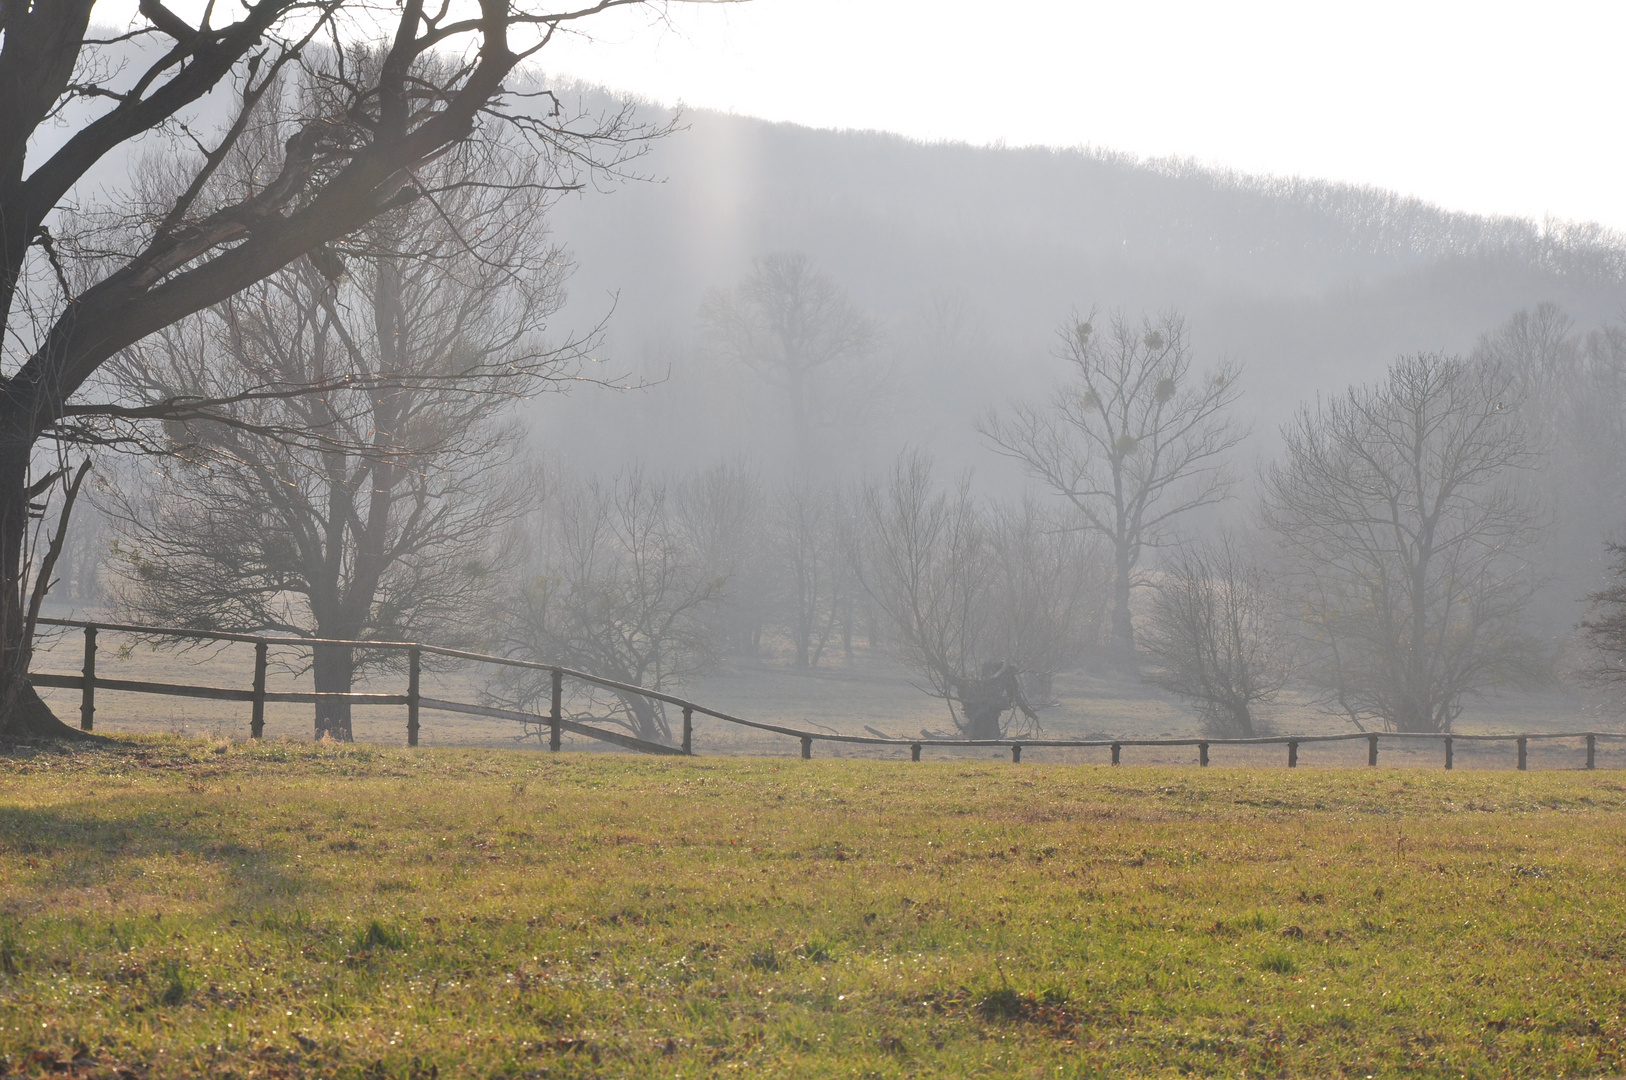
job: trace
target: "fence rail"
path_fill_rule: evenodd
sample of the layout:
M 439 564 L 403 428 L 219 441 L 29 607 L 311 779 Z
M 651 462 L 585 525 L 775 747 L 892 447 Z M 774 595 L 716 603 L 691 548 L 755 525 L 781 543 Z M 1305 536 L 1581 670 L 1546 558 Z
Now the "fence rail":
M 1380 741 L 1432 740 L 1442 743 L 1445 769 L 1453 769 L 1455 742 L 1515 742 L 1519 770 L 1528 768 L 1528 743 L 1546 740 L 1585 740 L 1585 768 L 1595 769 L 1598 740 L 1626 740 L 1626 733 L 1595 731 L 1484 734 L 1377 732 L 1265 736 L 1250 738 L 1108 738 L 1086 739 L 1017 738 L 970 740 L 852 735 L 815 731 L 745 719 L 670 694 L 547 663 L 493 655 L 421 643 L 270 636 L 42 617 L 40 624 L 81 629 L 84 634 L 84 664 L 80 674 L 33 672 L 29 678 L 37 686 L 81 691 L 81 729 L 93 730 L 97 689 L 251 703 L 250 738 L 263 738 L 265 704 L 345 701 L 359 705 L 406 705 L 408 746 L 418 746 L 421 710 L 505 720 L 549 728 L 549 750 L 559 751 L 563 731 L 640 752 L 661 755 L 693 755 L 693 716 L 703 715 L 739 727 L 799 739 L 802 758 L 811 758 L 814 742 L 910 748 L 912 760 L 919 761 L 924 748 L 1006 748 L 1018 763 L 1025 748 L 1110 749 L 1112 765 L 1120 765 L 1124 747 L 1197 747 L 1200 766 L 1209 766 L 1211 747 L 1281 745 L 1287 749 L 1287 767 L 1296 767 L 1301 745 L 1366 740 L 1369 766 L 1377 765 Z M 104 631 L 150 638 L 188 639 L 255 644 L 256 658 L 252 688 L 245 689 L 98 677 L 96 669 L 99 633 Z M 407 652 L 408 684 L 405 694 L 345 692 L 273 692 L 265 689 L 270 646 L 303 648 L 330 647 Z M 545 715 L 489 705 L 426 697 L 421 694 L 421 657 L 427 655 L 551 673 L 551 710 Z M 587 724 L 562 716 L 563 682 L 567 679 L 672 705 L 682 710 L 682 744 L 676 747 Z

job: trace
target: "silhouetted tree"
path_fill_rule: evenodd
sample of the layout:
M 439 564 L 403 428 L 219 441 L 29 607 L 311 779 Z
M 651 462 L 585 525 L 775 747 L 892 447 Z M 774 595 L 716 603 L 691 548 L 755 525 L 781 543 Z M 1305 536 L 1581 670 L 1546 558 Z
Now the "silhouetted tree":
M 475 634 L 495 600 L 503 555 L 498 534 L 527 509 L 522 477 L 511 472 L 519 432 L 499 420 L 504 404 L 548 386 L 572 356 L 542 347 L 539 334 L 562 300 L 562 254 L 548 242 L 542 222 L 545 194 L 522 182 L 493 147 L 468 143 L 417 175 L 437 196 L 381 215 L 343 245 L 346 274 L 331 283 L 308 260 L 292 265 L 219 306 L 137 345 L 106 366 L 125 401 L 218 401 L 198 419 L 168 421 L 152 434 L 161 449 L 143 483 L 121 486 L 116 495 L 125 577 L 117 605 L 132 622 L 251 633 L 269 631 L 315 638 L 454 641 Z M 350 647 L 322 646 L 312 650 L 315 690 L 349 693 L 359 660 Z M 316 737 L 351 738 L 350 702 L 323 700 L 316 705 Z M 361 658 L 386 663 L 398 653 Z
M 813 429 L 833 402 L 825 399 L 839 387 L 837 371 L 865 358 L 879 339 L 877 325 L 856 306 L 833 280 L 817 270 L 808 256 L 800 253 L 774 253 L 753 261 L 752 269 L 732 291 L 713 290 L 702 304 L 700 318 L 707 343 L 727 359 L 747 367 L 783 395 L 790 419 L 794 467 L 805 474 L 818 456 Z M 825 377 L 836 386 L 821 385 L 821 377 Z
M 763 627 L 773 614 L 770 564 L 766 528 L 766 498 L 757 475 L 742 459 L 730 459 L 679 478 L 671 484 L 669 496 L 674 528 L 703 578 L 723 582 L 718 602 L 702 616 L 711 622 L 721 647 L 752 658 L 759 654 Z
M 919 451 L 900 454 L 886 484 L 868 484 L 863 495 L 865 557 L 862 563 L 862 585 L 887 618 L 889 645 L 896 658 L 927 683 L 924 689 L 948 702 L 957 726 L 962 723 L 952 708 L 955 684 L 974 670 L 982 627 L 988 616 L 987 592 L 990 584 L 983 522 L 964 483 L 951 492 L 937 489 L 931 459 Z
M 1626 685 L 1626 545 L 1611 542 L 1606 548 L 1615 560 L 1611 569 L 1613 579 L 1607 587 L 1591 594 L 1587 598 L 1593 616 L 1580 624 L 1592 654 L 1591 661 L 1582 670 L 1582 677 L 1594 684 L 1612 690 Z
M 1224 362 L 1208 372 L 1195 373 L 1184 320 L 1175 312 L 1134 321 L 1122 312 L 1114 312 L 1104 333 L 1098 331 L 1091 317 L 1061 329 L 1059 357 L 1070 366 L 1069 376 L 1045 406 L 1015 405 L 1004 416 L 991 409 L 978 426 L 997 452 L 1021 462 L 1029 473 L 1076 506 L 1082 527 L 1104 538 L 1115 559 L 1111 634 L 1125 670 L 1135 671 L 1135 645 L 1130 600 L 1133 588 L 1146 583 L 1137 573 L 1144 550 L 1163 543 L 1173 522 L 1182 514 L 1229 498 L 1233 481 L 1225 466 L 1225 455 L 1247 432 L 1226 413 L 1238 395 L 1238 369 Z
M 1533 599 L 1530 612 L 1543 632 L 1562 641 L 1573 628 L 1575 598 L 1595 590 L 1605 575 L 1603 538 L 1614 535 L 1626 518 L 1626 329 L 1610 322 L 1584 334 L 1556 304 L 1546 303 L 1516 313 L 1493 331 L 1480 337 L 1472 358 L 1504 367 L 1510 377 L 1509 405 L 1516 405 L 1540 457 L 1540 468 L 1528 470 L 1525 481 L 1531 499 L 1539 501 L 1550 520 L 1533 555 L 1545 568 L 1544 580 Z
M 794 480 L 771 500 L 767 533 L 770 579 L 774 584 L 774 603 L 781 625 L 791 638 L 796 668 L 805 670 L 818 665 L 830 639 L 844 619 L 850 622 L 854 591 L 858 588 L 853 562 L 856 556 L 850 509 L 839 487 Z
M 988 658 L 1008 658 L 1020 666 L 1019 678 L 1027 700 L 1037 708 L 1053 703 L 1053 676 L 1077 668 L 1084 652 L 1097 641 L 1111 590 L 1112 566 L 1096 537 L 1077 528 L 1068 511 L 1044 507 L 1030 494 L 1014 505 L 994 506 L 986 511 L 987 542 L 990 550 L 990 615 L 980 653 Z
M 991 738 L 987 705 L 991 693 L 1009 709 L 1036 723 L 1032 707 L 1048 703 L 1052 676 L 1073 665 L 1096 596 L 1097 568 L 1078 532 L 1052 528 L 1054 522 L 1032 505 L 1000 513 L 979 508 L 964 482 L 950 491 L 937 488 L 930 457 L 915 451 L 900 455 L 886 483 L 867 485 L 860 501 L 863 556 L 858 566 L 862 586 L 886 619 L 888 649 L 924 682 L 923 690 L 945 700 L 955 725 L 968 737 Z
M 671 692 L 716 663 L 716 640 L 707 615 L 723 594 L 725 581 L 708 576 L 685 545 L 672 517 L 667 484 L 633 469 L 609 483 L 559 481 L 541 511 L 524 583 L 507 607 L 504 635 L 508 655 L 557 663 L 627 684 Z M 672 734 L 664 704 L 636 694 L 577 688 L 588 711 L 607 704 L 611 719 L 641 739 L 671 742 Z M 491 693 L 514 708 L 545 713 L 552 691 L 548 674 L 506 668 Z
M 1151 608 L 1139 631 L 1141 648 L 1159 664 L 1149 680 L 1193 703 L 1208 730 L 1224 737 L 1251 737 L 1258 734 L 1257 706 L 1271 702 L 1285 685 L 1291 670 L 1286 644 L 1261 569 L 1249 562 L 1235 543 L 1228 538 L 1211 547 L 1186 547 L 1163 564 L 1154 587 Z
M 1449 732 L 1466 695 L 1494 683 L 1534 679 L 1541 671 L 1540 657 L 1519 624 L 1534 583 L 1521 553 L 1531 541 L 1535 511 L 1518 478 L 1534 461 L 1505 369 L 1436 354 L 1397 359 L 1384 380 L 1303 409 L 1284 434 L 1285 454 L 1263 474 L 1264 515 L 1286 557 L 1282 582 L 1303 617 L 1307 673 L 1325 693 L 1325 701 L 1363 730 L 1371 721 L 1404 732 Z
M 531 139 L 548 175 L 569 184 L 571 167 L 591 162 L 596 127 L 579 127 L 548 102 L 536 109 L 509 94 L 509 78 L 562 27 L 633 0 L 596 0 L 577 9 L 488 0 L 431 8 L 412 0 L 392 12 L 343 0 L 315 5 L 289 0 L 246 0 L 230 14 L 210 4 L 193 25 L 156 0 L 145 1 L 131 31 L 108 39 L 90 31 L 93 0 L 0 4 L 0 316 L 5 364 L 0 380 L 0 736 L 66 732 L 27 683 L 33 628 L 65 522 L 47 539 L 35 506 L 53 490 L 77 490 L 57 450 L 97 417 L 163 419 L 173 402 L 138 409 L 81 394 L 102 364 L 148 335 L 235 295 L 308 254 L 331 270 L 335 262 L 327 247 L 381 215 L 425 196 L 415 173 L 480 127 L 501 126 Z M 105 212 L 73 212 L 93 169 L 143 140 L 166 139 L 185 149 L 159 202 L 131 198 Z M 356 65 L 319 42 L 385 36 L 380 62 Z M 230 116 L 218 134 L 198 133 L 186 120 L 208 94 L 230 103 Z M 267 150 L 245 186 L 221 168 L 258 131 Z M 60 143 L 48 130 L 67 114 L 78 126 Z M 466 61 L 426 65 L 427 57 L 460 53 Z

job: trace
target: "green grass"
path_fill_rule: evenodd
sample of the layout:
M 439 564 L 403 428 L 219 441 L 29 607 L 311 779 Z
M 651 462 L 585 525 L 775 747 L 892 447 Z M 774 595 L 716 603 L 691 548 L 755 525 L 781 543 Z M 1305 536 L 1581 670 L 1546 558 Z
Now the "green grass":
M 84 753 L 0 756 L 0 1074 L 283 1077 L 866 1076 L 1601 1076 L 1626 1072 L 1626 782 L 1619 773 L 1267 770 L 619 757 L 215 743 L 142 737 Z

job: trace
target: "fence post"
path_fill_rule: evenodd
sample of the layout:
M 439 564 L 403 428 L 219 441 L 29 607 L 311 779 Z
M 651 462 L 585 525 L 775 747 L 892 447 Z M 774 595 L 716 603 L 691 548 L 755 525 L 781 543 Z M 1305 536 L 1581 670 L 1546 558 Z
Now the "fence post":
M 921 760 L 921 755 L 922 747 L 920 743 L 911 744 L 911 760 L 917 762 Z
M 1292 768 L 1297 767 L 1298 761 L 1298 751 L 1299 743 L 1295 740 L 1290 740 L 1287 745 L 1288 747 L 1288 754 L 1287 767 Z
M 685 755 L 692 756 L 692 733 L 693 729 L 692 718 L 692 707 L 684 706 L 682 710 L 682 750 Z
M 551 673 L 552 679 L 549 750 L 557 753 L 561 747 L 562 693 L 563 671 L 555 667 Z
M 1526 737 L 1520 736 L 1517 740 L 1517 769 L 1522 770 L 1527 770 L 1527 742 Z
M 1121 759 L 1121 745 L 1114 742 L 1111 746 L 1111 764 L 1115 766 L 1120 765 Z
M 1593 733 L 1586 736 L 1586 768 L 1590 770 L 1595 768 L 1595 755 L 1596 737 Z
M 1013 743 L 1011 747 L 1013 764 L 1020 763 L 1022 748 L 1020 743 Z
M 408 722 L 407 727 L 409 747 L 417 747 L 419 739 L 420 689 L 421 681 L 421 652 L 420 647 L 414 646 L 408 650 L 409 663 L 407 701 Z
M 1448 771 L 1453 769 L 1454 745 L 1452 737 L 1448 735 L 1444 738 L 1445 762 L 1445 767 Z
M 1199 765 L 1205 767 L 1209 765 L 1209 742 L 1199 742 L 1198 746 L 1199 750 Z
M 266 696 L 266 687 L 268 660 L 268 643 L 262 640 L 256 642 L 255 665 L 252 690 L 251 739 L 260 740 L 263 736 Z
M 801 757 L 805 760 L 811 759 L 812 741 L 812 736 L 803 736 L 801 739 Z
M 80 727 L 84 731 L 93 731 L 94 711 L 96 644 L 97 627 L 93 624 L 84 628 L 84 655 Z
M 1368 739 L 1368 763 L 1369 767 L 1376 767 L 1378 758 L 1378 736 L 1369 734 Z

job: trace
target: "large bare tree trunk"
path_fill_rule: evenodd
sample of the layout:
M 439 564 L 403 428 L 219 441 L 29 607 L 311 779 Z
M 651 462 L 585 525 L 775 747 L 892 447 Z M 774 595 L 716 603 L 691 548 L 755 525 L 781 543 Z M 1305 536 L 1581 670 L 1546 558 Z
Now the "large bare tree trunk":
M 23 598 L 28 591 L 22 572 L 22 554 L 26 541 L 28 499 L 26 491 L 27 453 L 14 450 L 0 453 L 0 718 L 7 718 L 10 722 L 0 722 L 0 735 L 15 735 L 24 719 L 20 706 L 23 700 L 31 657 L 30 643 L 25 639 Z
M 1112 638 L 1115 663 L 1123 674 L 1133 676 L 1138 675 L 1139 671 L 1130 603 L 1132 588 L 1132 569 L 1127 552 L 1120 549 L 1115 561 L 1114 588 L 1114 599 L 1112 613 Z
M 12 720 L 0 734 L 0 744 L 37 740 L 89 740 L 93 737 L 61 721 L 27 681 L 10 684 L 15 687 Z
M 349 693 L 352 687 L 354 672 L 354 657 L 352 648 L 335 646 L 319 646 L 313 649 L 313 672 L 316 691 L 320 693 Z M 342 700 L 319 700 L 315 707 L 315 738 L 320 739 L 325 736 L 344 742 L 352 741 L 351 702 Z
M 33 645 L 25 622 L 30 583 L 24 576 L 23 556 L 29 522 L 27 483 L 28 454 L 26 449 L 0 452 L 0 743 L 29 739 L 82 739 L 82 733 L 59 720 L 28 681 Z

